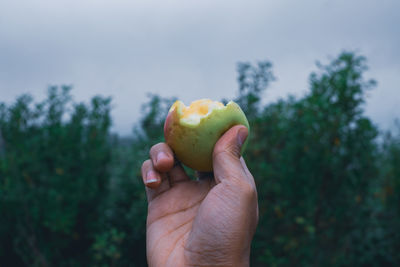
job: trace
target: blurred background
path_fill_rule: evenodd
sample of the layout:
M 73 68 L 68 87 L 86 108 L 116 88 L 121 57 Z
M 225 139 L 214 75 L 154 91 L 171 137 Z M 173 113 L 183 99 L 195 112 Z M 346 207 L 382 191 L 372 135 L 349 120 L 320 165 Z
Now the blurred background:
M 145 243 L 146 198 L 140 175 L 140 167 L 152 145 L 163 140 L 163 122 L 169 107 L 176 98 L 188 103 L 199 98 L 237 101 L 246 113 L 251 127 L 251 140 L 244 156 L 256 180 L 259 195 L 260 219 L 251 254 L 251 266 L 400 266 L 400 134 L 400 93 L 400 27 L 400 2 L 396 0 L 280 1 L 105 1 L 26 1 L 2 0 L 0 4 L 0 266 L 146 266 Z

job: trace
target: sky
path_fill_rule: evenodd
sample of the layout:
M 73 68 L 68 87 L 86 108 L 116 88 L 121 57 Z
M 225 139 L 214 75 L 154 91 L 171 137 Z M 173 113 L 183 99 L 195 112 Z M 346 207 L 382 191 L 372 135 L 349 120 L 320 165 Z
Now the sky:
M 45 97 L 49 85 L 73 85 L 72 95 L 76 101 L 87 101 L 95 95 L 111 96 L 113 100 L 113 131 L 125 135 L 129 134 L 141 115 L 141 105 L 146 102 L 148 92 L 155 93 L 165 97 L 176 96 L 187 104 L 196 99 L 207 98 L 218 100 L 222 98 L 233 99 L 237 94 L 236 63 L 245 61 L 255 63 L 262 60 L 271 60 L 277 79 L 264 94 L 264 103 L 271 103 L 290 94 L 300 97 L 308 91 L 308 78 L 310 73 L 316 70 L 315 61 L 327 63 L 344 50 L 355 51 L 367 57 L 370 68 L 366 75 L 377 80 L 378 86 L 367 94 L 366 113 L 382 129 L 391 129 L 395 118 L 400 118 L 400 15 L 400 0 L 291 0 L 248 0 L 244 1 L 192 0 L 137 1 L 107 0 L 0 0 L 0 101 L 10 103 L 23 93 L 30 93 L 39 101 Z

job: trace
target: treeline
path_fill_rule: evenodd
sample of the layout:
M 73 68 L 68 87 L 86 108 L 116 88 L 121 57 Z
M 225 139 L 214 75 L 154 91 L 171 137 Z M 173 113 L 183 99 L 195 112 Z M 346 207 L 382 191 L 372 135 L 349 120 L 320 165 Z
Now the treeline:
M 261 103 L 263 93 L 274 78 L 271 65 L 268 61 L 256 64 L 242 63 L 238 65 L 238 96 L 236 100 L 247 114 L 251 128 L 250 143 L 244 156 L 256 180 L 259 199 L 260 221 L 253 245 L 251 259 L 252 266 L 400 266 L 400 144 L 400 132 L 393 134 L 381 132 L 363 112 L 366 92 L 375 86 L 375 81 L 363 78 L 367 67 L 365 58 L 350 52 L 344 52 L 327 65 L 318 64 L 318 70 L 310 75 L 308 93 L 302 98 L 289 97 L 267 105 Z M 163 141 L 163 122 L 169 107 L 174 100 L 150 94 L 149 102 L 143 105 L 143 115 L 130 137 L 124 138 L 110 133 L 111 119 L 111 102 L 110 98 L 94 97 L 90 103 L 77 103 L 71 99 L 69 87 L 50 87 L 47 99 L 37 103 L 28 95 L 20 96 L 11 106 L 0 102 L 0 266 L 146 266 L 145 241 L 146 199 L 140 175 L 140 165 L 148 156 L 148 150 L 153 144 Z

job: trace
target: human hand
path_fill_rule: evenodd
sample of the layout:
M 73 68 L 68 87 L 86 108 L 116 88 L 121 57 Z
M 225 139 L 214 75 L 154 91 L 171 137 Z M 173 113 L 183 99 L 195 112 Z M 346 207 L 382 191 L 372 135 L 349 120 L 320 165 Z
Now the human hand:
M 249 266 L 250 246 L 258 221 L 258 207 L 256 187 L 253 177 L 247 168 L 244 160 L 240 155 L 240 149 L 248 134 L 247 128 L 243 126 L 234 126 L 223 135 L 214 147 L 213 156 L 213 162 L 214 176 L 201 173 L 196 181 L 190 179 L 180 164 L 175 162 L 172 150 L 164 143 L 160 143 L 152 147 L 150 151 L 150 159 L 144 162 L 142 166 L 142 176 L 145 184 L 148 201 L 147 234 L 147 258 L 149 266 Z

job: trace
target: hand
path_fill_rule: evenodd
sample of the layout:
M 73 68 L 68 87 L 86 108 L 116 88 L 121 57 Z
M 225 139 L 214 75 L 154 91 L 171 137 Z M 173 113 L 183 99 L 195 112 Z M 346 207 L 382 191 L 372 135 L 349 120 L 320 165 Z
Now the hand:
M 191 180 L 182 167 L 174 161 L 173 152 L 166 143 L 160 143 L 153 146 L 150 151 L 150 159 L 144 162 L 142 166 L 142 176 L 145 184 L 148 201 L 147 234 L 147 258 L 149 266 L 249 266 L 250 246 L 258 220 L 258 207 L 256 187 L 253 177 L 247 168 L 244 160 L 240 155 L 240 148 L 248 134 L 247 128 L 243 126 L 234 126 L 223 135 L 214 147 L 213 156 L 213 162 L 214 176 L 200 173 L 197 181 Z

